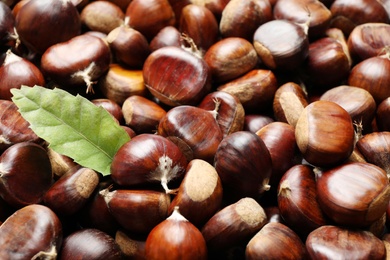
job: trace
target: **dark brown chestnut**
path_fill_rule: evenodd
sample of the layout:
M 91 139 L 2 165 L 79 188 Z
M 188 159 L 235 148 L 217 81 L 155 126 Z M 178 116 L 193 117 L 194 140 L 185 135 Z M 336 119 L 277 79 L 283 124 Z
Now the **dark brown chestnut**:
M 0 259 L 55 259 L 57 258 L 62 247 L 63 235 L 62 223 L 57 216 L 52 210 L 45 206 L 37 204 L 33 204 L 21 208 L 14 213 L 5 221 L 0 226 L 0 230 L 1 234 L 0 239 Z
M 252 197 L 257 199 L 266 191 L 270 189 L 269 182 L 272 171 L 272 162 L 269 150 L 262 139 L 254 133 L 245 131 L 239 131 L 229 135 L 222 140 L 215 154 L 214 165 L 221 178 L 226 198 L 237 200 L 244 197 Z
M 246 114 L 245 116 L 244 127 L 244 131 L 249 131 L 255 133 L 263 127 L 268 124 L 275 121 L 273 118 L 267 115 L 259 114 Z
M 124 118 L 121 106 L 117 103 L 110 99 L 106 98 L 99 98 L 95 99 L 92 99 L 91 102 L 96 105 L 101 107 L 108 111 L 118 123 L 122 123 L 124 119 Z
M 390 123 L 389 119 L 390 109 L 390 97 L 388 97 L 378 104 L 378 105 L 375 116 L 375 120 L 377 127 L 379 131 L 390 131 Z
M 179 30 L 176 27 L 172 26 L 166 26 L 158 32 L 158 33 L 150 42 L 149 46 L 151 51 L 154 51 L 160 48 L 168 46 L 172 46 L 181 47 L 181 34 Z
M 139 134 L 121 147 L 114 156 L 111 166 L 111 176 L 114 182 L 122 186 L 126 186 L 160 182 L 162 186 L 167 193 L 174 192 L 167 186 L 170 181 L 182 178 L 188 163 L 185 156 L 178 147 L 168 139 L 162 136 L 153 134 Z
M 67 41 L 80 34 L 81 28 L 81 22 L 78 10 L 70 0 L 57 1 L 47 0 L 30 0 L 23 5 L 17 13 L 15 20 L 15 27 L 22 43 L 27 46 L 30 50 L 39 54 L 42 54 L 51 46 L 58 43 Z

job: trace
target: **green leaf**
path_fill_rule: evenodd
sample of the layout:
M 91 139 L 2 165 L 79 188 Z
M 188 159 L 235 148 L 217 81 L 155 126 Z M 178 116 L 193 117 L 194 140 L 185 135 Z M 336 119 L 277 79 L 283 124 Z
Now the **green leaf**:
M 87 99 L 79 95 L 74 96 L 66 91 L 57 88 L 53 89 L 49 89 L 38 86 L 31 87 L 23 86 L 19 89 L 11 89 L 13 95 L 12 100 L 18 107 L 21 114 L 30 124 L 31 129 L 40 137 L 49 143 L 49 147 L 59 153 L 70 157 L 76 162 L 81 165 L 92 169 L 105 175 L 110 175 L 110 168 L 114 155 L 123 144 L 130 140 L 130 137 L 104 108 L 95 105 Z

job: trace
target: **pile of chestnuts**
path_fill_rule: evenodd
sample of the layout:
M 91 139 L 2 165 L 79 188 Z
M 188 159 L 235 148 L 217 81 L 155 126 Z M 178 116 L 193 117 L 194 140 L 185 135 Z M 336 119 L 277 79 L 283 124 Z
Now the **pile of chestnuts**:
M 390 252 L 390 0 L 42 0 L 2 0 L 0 7 L 0 259 L 298 259 L 386 259 Z M 108 176 L 75 162 L 72 158 L 52 150 L 46 141 L 35 133 L 12 100 L 11 90 L 23 86 L 39 85 L 49 89 L 60 88 L 74 95 L 81 95 L 97 106 L 103 107 L 132 138 L 117 150 Z

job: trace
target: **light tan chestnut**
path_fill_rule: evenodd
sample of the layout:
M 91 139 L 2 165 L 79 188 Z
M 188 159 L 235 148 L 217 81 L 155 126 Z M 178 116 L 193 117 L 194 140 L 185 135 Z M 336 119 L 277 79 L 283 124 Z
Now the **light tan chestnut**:
M 181 214 L 189 220 L 193 224 L 198 227 L 200 227 L 219 210 L 222 204 L 222 199 L 223 195 L 222 184 L 218 174 L 214 167 L 209 163 L 203 160 L 195 159 L 188 164 L 184 178 L 180 186 L 177 194 L 171 203 L 169 208 L 169 212 L 172 213 L 175 207 L 179 206 Z
M 267 222 L 267 217 L 265 212 L 258 202 L 251 198 L 245 197 L 232 204 L 228 205 L 218 212 L 202 227 L 201 231 L 210 251 L 216 251 L 225 250 L 249 238 L 258 232 Z

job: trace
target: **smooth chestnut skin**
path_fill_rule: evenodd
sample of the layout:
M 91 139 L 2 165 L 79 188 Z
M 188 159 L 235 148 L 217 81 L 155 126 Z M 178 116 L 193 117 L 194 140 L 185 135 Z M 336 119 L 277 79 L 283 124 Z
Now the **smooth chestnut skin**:
M 286 82 L 277 89 L 275 93 L 272 105 L 273 107 L 274 116 L 278 121 L 285 122 L 295 127 L 298 120 L 305 107 L 309 104 L 307 94 L 301 86 L 296 83 L 292 82 Z
M 198 260 L 207 259 L 207 253 L 208 249 L 204 238 L 198 228 L 197 228 L 184 217 L 180 214 L 179 207 L 176 207 L 172 214 L 165 220 L 154 227 L 147 237 L 145 245 L 145 255 L 146 259 L 155 260 L 160 259 L 183 260 Z
M 218 110 L 218 114 L 216 119 L 220 127 L 224 137 L 234 132 L 243 130 L 244 123 L 245 117 L 245 111 L 243 106 L 239 99 L 235 96 L 226 92 L 222 91 L 214 91 L 207 95 L 197 107 L 210 111 L 214 109 L 216 105 L 216 101 L 220 103 Z
M 162 136 L 153 134 L 139 134 L 121 147 L 114 156 L 111 166 L 111 176 L 114 182 L 122 186 L 126 186 L 160 182 L 162 186 L 168 194 L 172 191 L 166 186 L 170 181 L 182 178 L 188 163 L 184 155 L 177 145 L 168 139 Z
M 259 60 L 255 50 L 251 42 L 239 37 L 229 37 L 220 40 L 211 46 L 204 55 L 204 59 L 208 65 L 210 69 L 213 81 L 217 83 L 224 83 L 239 77 L 247 73 L 257 65 Z
M 58 258 L 59 260 L 72 259 L 89 259 L 93 260 L 104 259 L 111 260 L 122 259 L 123 255 L 119 247 L 113 238 L 101 230 L 88 228 L 86 229 L 82 229 L 74 232 L 65 237 L 63 243 L 61 251 Z
M 155 102 L 142 96 L 134 95 L 125 100 L 122 106 L 122 111 L 124 116 L 125 124 L 133 129 L 136 133 L 140 134 L 145 133 L 156 133 L 160 120 L 166 115 L 166 111 L 159 105 Z
M 240 101 L 244 108 L 246 113 L 257 113 L 268 110 L 271 105 L 274 98 L 275 93 L 278 88 L 277 78 L 275 74 L 270 70 L 262 69 L 253 69 L 244 75 L 219 86 L 217 89 L 231 94 L 237 97 Z
M 147 92 L 147 89 L 144 83 L 143 74 L 142 70 L 129 69 L 120 64 L 116 63 L 111 63 L 106 74 L 99 79 L 98 84 L 100 90 L 105 98 L 107 98 L 117 103 L 118 105 L 122 106 L 124 101 L 130 96 L 135 95 L 146 96 Z
M 375 0 L 358 0 L 354 1 L 346 0 L 335 0 L 330 7 L 330 9 L 332 16 L 330 27 L 335 27 L 341 29 L 346 37 L 348 37 L 353 29 L 358 25 L 366 23 L 374 22 L 387 23 L 389 22 L 389 16 L 383 4 Z
M 298 148 L 296 144 L 295 131 L 294 127 L 286 123 L 282 122 L 271 122 L 257 131 L 256 134 L 262 139 L 269 151 L 271 157 L 272 163 L 272 172 L 270 180 L 271 189 L 276 191 L 280 180 L 287 170 L 297 163 L 298 152 Z
M 362 138 L 357 141 L 356 146 L 358 150 L 366 160 L 368 162 L 376 165 L 380 167 L 385 170 L 388 176 L 390 176 L 390 132 L 384 131 L 382 132 L 374 132 L 366 134 Z
M 87 30 L 101 32 L 105 34 L 109 34 L 113 30 L 123 24 L 125 15 L 121 8 L 115 4 L 109 1 L 94 1 L 87 4 L 82 10 L 80 14 L 80 18 L 82 25 L 89 29 Z
M 306 247 L 308 255 L 311 259 L 386 259 L 386 252 L 384 243 L 370 232 L 356 229 L 349 229 L 337 226 L 327 225 L 314 230 L 308 237 L 306 241 Z
M 390 81 L 390 76 L 387 72 L 390 65 L 390 61 L 386 54 L 385 55 L 377 56 L 366 59 L 360 62 L 353 67 L 348 78 L 348 85 L 362 88 L 368 91 L 374 98 L 377 104 L 379 104 L 385 99 L 390 96 L 390 90 L 387 86 Z
M 145 37 L 138 31 L 132 28 L 127 25 L 122 24 L 122 25 L 115 28 L 108 33 L 106 39 L 110 46 L 111 51 L 115 58 L 115 61 L 123 64 L 130 67 L 130 68 L 141 69 L 146 59 L 150 53 L 149 43 Z
M 272 161 L 270 153 L 267 147 L 262 139 L 254 133 L 243 131 L 239 131 L 229 135 L 222 140 L 215 155 L 214 165 L 222 181 L 225 195 L 232 199 L 247 197 L 259 198 L 265 191 L 269 189 L 269 182 L 272 172 Z
M 202 234 L 210 251 L 222 252 L 222 250 L 226 250 L 248 239 L 259 231 L 267 222 L 267 217 L 261 205 L 252 198 L 245 197 L 223 208 L 211 217 L 201 229 Z
M 254 235 L 246 246 L 245 253 L 245 259 L 251 260 L 260 259 L 304 259 L 306 255 L 306 250 L 304 244 L 297 234 L 287 226 L 281 223 L 273 222 L 264 225 L 259 232 Z
M 14 144 L 27 141 L 40 144 L 43 144 L 44 141 L 35 134 L 30 127 L 30 125 L 21 115 L 18 111 L 18 107 L 13 102 L 9 100 L 5 100 L 1 99 L 0 102 L 0 151 L 2 152 L 9 147 Z
M 342 107 L 349 113 L 354 124 L 362 123 L 363 131 L 367 132 L 371 127 L 371 123 L 375 116 L 376 107 L 376 103 L 373 97 L 368 91 L 361 88 L 345 85 L 341 85 L 328 90 L 320 96 L 320 100 L 332 101 L 338 104 Z
M 15 18 L 15 27 L 21 41 L 25 45 L 32 51 L 39 54 L 42 54 L 51 46 L 58 43 L 67 41 L 80 34 L 81 28 L 81 22 L 79 12 L 70 0 L 63 1 L 41 0 L 30 0 L 21 7 Z
M 305 238 L 306 238 L 308 234 L 317 228 L 324 225 L 328 222 L 317 200 L 317 196 L 316 177 L 312 167 L 307 165 L 300 164 L 292 167 L 288 170 L 286 172 L 281 179 L 278 188 L 278 207 L 281 215 L 289 227 L 293 229 L 298 234 Z
M 268 124 L 275 121 L 273 118 L 267 115 L 257 114 L 246 114 L 245 116 L 244 127 L 244 131 L 249 131 L 255 133 L 263 127 Z
M 107 98 L 98 98 L 96 99 L 92 99 L 91 102 L 96 105 L 102 107 L 110 113 L 119 123 L 123 122 L 124 118 L 121 106 L 112 100 L 111 100 Z
M 230 0 L 227 4 L 223 10 L 219 26 L 220 33 L 223 38 L 232 37 L 240 37 L 245 39 L 252 42 L 254 32 L 260 25 L 273 19 L 272 7 L 269 1 L 263 0 L 252 0 L 246 1 L 234 0 Z
M 181 13 L 179 23 L 179 31 L 185 34 L 192 39 L 197 48 L 203 53 L 209 49 L 211 45 L 218 41 L 219 33 L 218 23 L 213 13 L 207 7 L 195 4 L 189 4 L 184 6 Z
M 34 204 L 23 207 L 15 212 L 0 225 L 0 259 L 56 259 L 62 246 L 63 236 L 63 231 L 61 222 L 55 213 L 49 208 L 45 206 L 37 204 Z
M 145 61 L 143 69 L 143 77 L 146 86 L 152 95 L 168 106 L 189 105 L 196 105 L 211 89 L 211 77 L 209 68 L 207 62 L 193 53 L 177 47 L 172 46 L 168 46 L 159 49 L 151 53 Z M 162 71 L 162 67 L 167 68 Z
M 293 70 L 301 65 L 308 55 L 309 46 L 309 42 L 306 31 L 302 26 L 287 20 L 272 20 L 259 26 L 256 30 L 253 37 L 253 45 L 262 63 L 266 66 L 271 69 Z
M 41 203 L 44 195 L 52 184 L 52 171 L 50 159 L 45 149 L 41 146 L 37 144 L 29 142 L 22 142 L 13 145 L 5 150 L 0 157 L 0 196 L 9 204 L 17 208 L 32 204 Z
M 375 119 L 377 127 L 379 131 L 390 131 L 390 123 L 389 116 L 388 116 L 390 113 L 390 97 L 388 97 L 378 104 L 377 111 L 376 109 Z
M 353 227 L 366 227 L 372 224 L 379 219 L 385 214 L 390 196 L 390 188 L 388 179 L 385 171 L 378 166 L 368 163 L 355 162 L 343 164 L 325 171 L 317 178 L 317 187 L 318 201 L 321 208 L 328 217 L 337 224 Z
M 169 110 L 165 116 L 160 121 L 157 134 L 168 138 L 178 145 L 186 156 L 187 160 L 196 159 L 201 159 L 213 164 L 214 157 L 219 145 L 223 138 L 223 133 L 216 119 L 218 111 L 213 110 L 213 111 L 191 106 L 178 106 Z
M 0 92 L 0 99 L 11 100 L 12 96 L 10 89 L 15 88 L 19 88 L 23 85 L 29 86 L 33 87 L 34 85 L 45 86 L 45 79 L 41 71 L 38 67 L 28 60 L 17 55 L 10 50 L 6 54 L 5 59 L 0 68 L 0 77 L 1 81 Z
M 304 159 L 308 162 L 316 166 L 323 167 L 328 167 L 339 164 L 346 160 L 352 153 L 354 145 L 354 127 L 349 113 L 339 105 L 333 102 L 320 100 L 311 103 L 305 107 L 298 120 L 295 127 L 295 134 L 298 147 Z
M 14 34 L 15 18 L 12 13 L 11 7 L 7 5 L 4 1 L 0 3 L 0 45 L 7 45 L 11 40 L 12 42 Z
M 67 41 L 56 44 L 47 49 L 42 55 L 40 68 L 45 76 L 50 78 L 58 83 L 64 88 L 72 90 L 72 87 L 82 87 L 86 86 L 86 93 L 94 93 L 93 86 L 96 80 L 98 79 L 108 70 L 111 59 L 111 52 L 109 46 L 103 39 L 88 34 L 84 34 L 75 37 Z M 63 62 L 58 62 L 60 60 Z
M 124 15 L 129 18 L 127 24 L 132 28 L 138 31 L 143 35 L 150 41 L 160 30 L 166 26 L 171 26 L 175 25 L 176 21 L 175 15 L 171 6 L 168 0 L 132 0 L 128 6 Z
M 195 159 L 190 161 L 187 167 L 185 175 L 176 194 L 169 207 L 169 214 L 171 214 L 177 205 L 180 209 L 180 213 L 193 224 L 199 228 L 220 209 L 222 205 L 223 191 L 222 183 L 218 174 L 214 167 L 209 163 L 203 160 Z
M 160 48 L 168 46 L 172 46 L 181 47 L 181 42 L 182 42 L 181 38 L 181 34 L 179 30 L 176 27 L 172 26 L 166 26 L 158 32 L 158 34 L 151 40 L 149 45 L 150 49 L 152 52 Z
M 169 195 L 163 192 L 152 190 L 139 190 L 121 189 L 110 191 L 106 189 L 99 192 L 103 195 L 108 207 L 109 211 L 116 221 L 121 227 L 129 232 L 137 234 L 147 234 L 158 224 L 168 217 L 168 208 L 171 201 Z
M 91 197 L 99 182 L 99 175 L 92 169 L 81 167 L 74 167 L 61 177 L 48 189 L 43 197 L 43 203 L 54 211 L 59 216 L 67 216 L 74 215 L 82 209 Z
M 321 2 L 316 0 L 278 0 L 273 8 L 273 15 L 275 19 L 285 19 L 294 22 L 298 24 L 303 24 L 308 23 L 308 34 L 311 39 L 315 39 L 323 36 L 330 25 L 332 14 L 330 10 Z
M 365 23 L 355 27 L 350 34 L 347 42 L 349 50 L 352 55 L 356 61 L 362 61 L 362 60 L 383 54 L 384 48 L 390 45 L 390 37 L 388 36 L 390 31 L 390 25 L 386 23 Z

